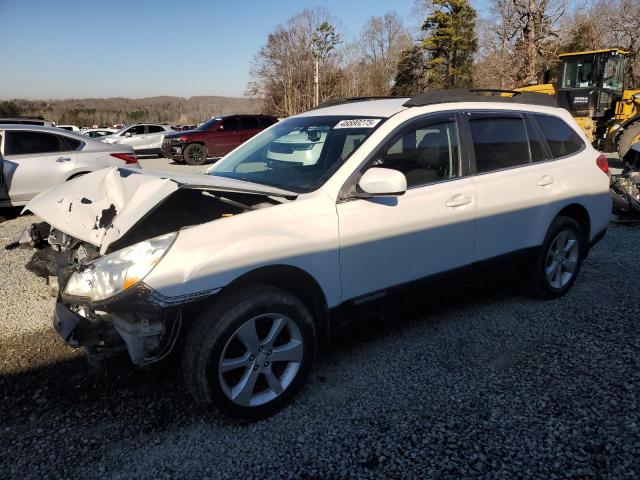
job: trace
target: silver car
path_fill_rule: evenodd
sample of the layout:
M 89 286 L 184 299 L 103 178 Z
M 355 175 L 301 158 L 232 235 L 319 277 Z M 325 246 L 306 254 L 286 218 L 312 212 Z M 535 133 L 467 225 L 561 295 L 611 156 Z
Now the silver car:
M 109 145 L 89 137 L 52 127 L 13 124 L 15 125 L 0 125 L 0 161 L 1 165 L 0 190 L 0 207 L 24 205 L 39 193 L 80 175 L 108 167 L 119 167 L 123 166 L 139 168 L 138 160 L 131 145 Z

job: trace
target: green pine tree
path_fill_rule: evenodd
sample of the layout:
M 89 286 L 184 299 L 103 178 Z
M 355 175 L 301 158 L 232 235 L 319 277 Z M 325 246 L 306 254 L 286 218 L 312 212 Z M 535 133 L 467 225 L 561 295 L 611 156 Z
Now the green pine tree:
M 402 51 L 398 62 L 394 85 L 391 90 L 391 95 L 398 96 L 414 96 L 425 91 L 424 73 L 425 65 L 423 49 L 419 46 L 412 46 Z
M 470 5 L 467 0 L 432 0 L 434 11 L 427 17 L 421 29 L 427 33 L 422 45 L 429 53 L 429 58 L 426 65 L 428 84 L 430 88 L 466 88 L 471 86 L 473 75 L 473 58 L 478 48 L 478 41 L 475 33 L 476 19 L 476 12 Z

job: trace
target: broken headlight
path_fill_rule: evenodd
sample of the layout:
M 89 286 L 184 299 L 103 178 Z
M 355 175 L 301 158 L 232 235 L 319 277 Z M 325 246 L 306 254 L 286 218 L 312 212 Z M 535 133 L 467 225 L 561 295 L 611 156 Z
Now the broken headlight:
M 136 284 L 147 276 L 168 250 L 177 236 L 177 231 L 135 244 L 102 257 L 87 265 L 83 270 L 73 273 L 65 286 L 64 293 L 68 295 L 87 298 L 93 301 L 106 299 Z

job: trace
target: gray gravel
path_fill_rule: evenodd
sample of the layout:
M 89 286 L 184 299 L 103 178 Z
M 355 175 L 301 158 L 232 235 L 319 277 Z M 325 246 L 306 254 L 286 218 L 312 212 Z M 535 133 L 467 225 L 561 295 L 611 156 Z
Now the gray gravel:
M 362 326 L 333 345 L 319 359 L 308 385 L 290 407 L 270 419 L 248 425 L 238 424 L 195 406 L 182 386 L 179 369 L 143 373 L 132 368 L 111 366 L 105 371 L 90 368 L 81 353 L 65 346 L 50 329 L 51 303 L 43 283 L 21 268 L 27 252 L 0 252 L 0 321 L 0 478 L 286 478 L 640 478 L 640 290 L 640 228 L 612 225 L 605 239 L 593 250 L 572 292 L 560 300 L 542 302 L 495 285 L 430 308 Z M 13 219 L 0 224 L 0 240 L 10 238 L 32 219 Z

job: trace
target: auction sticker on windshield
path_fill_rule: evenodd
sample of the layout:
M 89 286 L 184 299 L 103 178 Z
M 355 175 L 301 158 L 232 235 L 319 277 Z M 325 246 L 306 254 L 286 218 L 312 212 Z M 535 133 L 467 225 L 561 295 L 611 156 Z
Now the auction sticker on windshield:
M 382 120 L 378 118 L 379 119 L 356 119 L 342 120 L 335 125 L 333 129 L 346 128 L 372 128 L 378 124 Z

